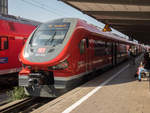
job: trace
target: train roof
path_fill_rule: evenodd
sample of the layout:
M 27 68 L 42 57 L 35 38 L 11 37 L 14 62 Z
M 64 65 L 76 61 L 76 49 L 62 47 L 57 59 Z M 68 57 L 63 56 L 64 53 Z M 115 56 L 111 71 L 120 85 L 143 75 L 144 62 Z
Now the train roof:
M 111 32 L 103 32 L 101 28 L 98 27 L 88 23 L 86 21 L 79 19 L 78 20 L 79 26 L 81 26 L 85 28 L 87 30 L 93 33 L 94 34 L 99 35 L 103 37 L 105 37 L 109 39 L 113 39 L 114 40 L 128 43 L 132 44 L 134 44 L 127 39 L 123 38 L 122 37 Z
M 0 14 L 0 20 L 5 20 L 9 21 L 18 22 L 24 24 L 28 24 L 32 25 L 37 26 L 41 24 L 42 23 L 34 20 L 27 19 L 17 16 L 10 15 Z
M 25 37 L 27 38 L 34 29 L 40 24 L 42 23 L 35 21 L 31 20 L 18 17 L 17 17 L 10 15 L 0 15 L 0 36 L 4 36 L 15 37 Z
M 61 19 L 57 19 L 46 22 L 46 23 L 53 22 L 51 23 L 55 22 L 53 23 L 58 22 L 63 22 L 67 20 L 69 20 L 73 22 L 73 21 L 77 21 L 77 26 L 75 27 L 82 27 L 94 34 L 99 35 L 103 36 L 101 37 L 107 37 L 105 38 L 112 39 L 118 41 L 127 43 L 135 45 L 139 44 L 132 41 L 129 41 L 129 40 L 122 37 L 118 35 L 111 32 L 103 32 L 101 28 L 93 25 L 94 24 L 91 24 L 84 20 L 77 18 L 59 18 Z

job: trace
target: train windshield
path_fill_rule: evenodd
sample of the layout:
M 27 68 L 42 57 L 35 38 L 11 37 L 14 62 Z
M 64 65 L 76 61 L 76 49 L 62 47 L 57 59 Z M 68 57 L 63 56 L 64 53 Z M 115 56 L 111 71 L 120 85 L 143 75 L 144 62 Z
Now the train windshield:
M 42 25 L 35 31 L 35 32 L 32 36 L 31 40 L 30 42 L 31 46 L 55 46 L 63 43 L 63 39 L 64 40 L 70 25 L 70 23 L 47 23 Z

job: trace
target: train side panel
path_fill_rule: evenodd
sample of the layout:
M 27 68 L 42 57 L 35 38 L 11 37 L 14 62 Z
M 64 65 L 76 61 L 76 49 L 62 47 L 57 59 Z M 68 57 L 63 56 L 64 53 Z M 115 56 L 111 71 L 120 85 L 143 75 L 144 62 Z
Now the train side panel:
M 19 61 L 18 56 L 25 42 L 25 41 L 30 34 L 30 33 L 37 27 L 33 25 L 20 23 L 19 21 L 17 22 L 11 21 L 11 18 L 9 21 L 4 19 L 0 19 L 0 75 L 5 74 L 17 72 L 19 72 L 21 68 L 21 63 Z
M 0 53 L 1 62 L 0 63 L 0 74 L 6 74 L 10 73 L 17 72 L 20 70 L 21 66 L 21 65 L 18 59 L 19 52 L 20 52 L 22 48 L 24 43 L 24 39 L 16 39 L 12 37 L 11 38 L 9 37 L 6 38 L 8 39 L 6 43 L 7 43 L 7 46 L 3 47 L 5 48 L 1 50 Z M 4 45 L 1 45 L 1 49 L 2 47 Z M 1 43 L 3 43 L 2 41 Z

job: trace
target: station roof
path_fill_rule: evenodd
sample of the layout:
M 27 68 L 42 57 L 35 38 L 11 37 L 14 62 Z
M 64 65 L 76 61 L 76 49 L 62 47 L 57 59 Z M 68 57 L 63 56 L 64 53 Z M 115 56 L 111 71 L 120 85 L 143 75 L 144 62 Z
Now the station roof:
M 71 6 L 90 16 L 106 24 L 108 24 L 113 28 L 137 40 L 142 43 L 149 44 L 150 44 L 150 0 L 60 0 Z

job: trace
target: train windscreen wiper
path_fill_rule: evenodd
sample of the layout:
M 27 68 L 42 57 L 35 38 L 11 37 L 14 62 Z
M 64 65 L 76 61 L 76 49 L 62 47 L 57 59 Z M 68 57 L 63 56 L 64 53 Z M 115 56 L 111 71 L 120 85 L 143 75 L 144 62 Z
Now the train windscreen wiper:
M 46 42 L 45 45 L 49 44 L 48 43 L 53 41 L 56 34 L 56 31 L 55 31 L 51 39 L 50 37 Z

